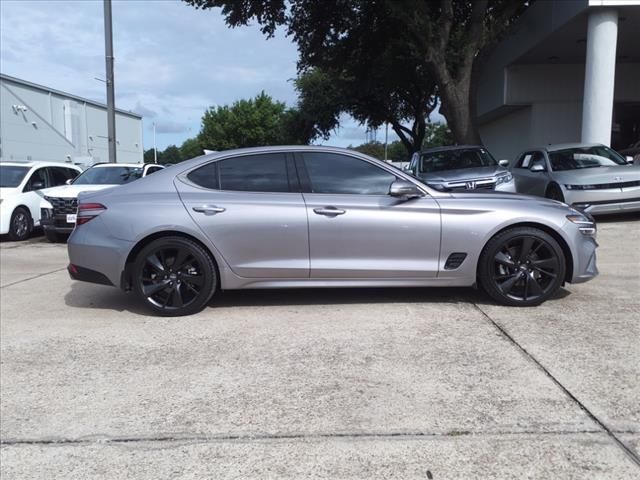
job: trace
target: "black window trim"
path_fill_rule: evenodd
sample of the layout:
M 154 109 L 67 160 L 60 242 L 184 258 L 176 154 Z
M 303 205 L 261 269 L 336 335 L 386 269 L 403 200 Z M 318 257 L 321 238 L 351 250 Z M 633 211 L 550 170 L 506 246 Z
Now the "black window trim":
M 178 176 L 183 182 L 193 187 L 208 191 L 228 193 L 263 194 L 267 195 L 297 193 L 301 193 L 300 185 L 296 176 L 292 169 L 294 165 L 292 152 L 288 151 L 262 151 L 260 152 L 250 152 L 239 154 L 231 155 L 214 159 L 182 173 Z M 221 184 L 220 169 L 216 164 L 216 172 L 218 189 L 214 189 L 202 186 L 197 184 L 188 178 L 189 174 L 197 170 L 213 163 L 218 163 L 227 160 L 237 159 L 242 157 L 268 155 L 274 154 L 282 154 L 285 158 L 285 166 L 287 173 L 287 179 L 289 190 L 285 192 L 270 192 L 246 190 L 228 190 L 219 188 Z
M 397 172 L 383 166 L 370 161 L 357 155 L 350 154 L 349 152 L 321 151 L 300 150 L 294 152 L 296 169 L 298 173 L 302 193 L 317 195 L 341 195 L 339 196 L 350 195 L 361 197 L 375 197 L 388 196 L 388 193 L 384 195 L 378 194 L 341 193 L 327 193 L 313 192 L 309 175 L 304 162 L 303 155 L 307 153 L 321 153 L 339 155 L 355 159 L 369 164 L 394 176 L 397 179 L 394 181 L 402 180 L 407 181 L 405 178 L 398 176 Z

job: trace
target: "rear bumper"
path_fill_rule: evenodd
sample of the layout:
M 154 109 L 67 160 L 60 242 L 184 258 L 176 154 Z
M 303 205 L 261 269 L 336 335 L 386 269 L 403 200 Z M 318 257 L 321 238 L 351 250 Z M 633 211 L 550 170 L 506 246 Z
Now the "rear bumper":
M 75 280 L 111 286 L 114 286 L 112 282 L 103 274 L 99 272 L 72 264 L 68 264 L 67 270 L 71 278 Z

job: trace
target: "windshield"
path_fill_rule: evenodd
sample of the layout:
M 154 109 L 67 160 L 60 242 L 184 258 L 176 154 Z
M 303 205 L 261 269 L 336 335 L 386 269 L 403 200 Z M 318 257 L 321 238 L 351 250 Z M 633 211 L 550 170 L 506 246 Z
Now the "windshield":
M 616 152 L 605 146 L 592 146 L 594 147 L 573 148 L 557 151 L 549 152 L 549 157 L 553 171 L 560 171 L 608 166 L 625 165 L 626 163 L 625 159 Z
M 90 168 L 77 177 L 73 182 L 74 185 L 81 184 L 104 185 L 119 185 L 128 183 L 141 178 L 143 171 L 143 167 L 126 167 L 96 167 Z
M 14 188 L 18 186 L 22 181 L 29 170 L 29 167 L 14 166 L 6 165 L 0 165 L 0 188 Z
M 420 160 L 420 172 L 429 173 L 447 170 L 484 167 L 489 166 L 495 166 L 498 164 L 488 151 L 482 148 L 470 148 L 468 149 L 460 149 L 422 153 Z

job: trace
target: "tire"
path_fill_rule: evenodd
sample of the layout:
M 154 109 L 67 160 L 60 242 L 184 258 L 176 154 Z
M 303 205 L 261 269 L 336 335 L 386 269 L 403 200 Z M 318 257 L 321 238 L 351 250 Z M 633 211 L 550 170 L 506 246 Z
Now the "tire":
M 551 184 L 547 189 L 547 190 L 545 194 L 546 198 L 559 201 L 565 203 L 565 199 L 562 191 L 558 185 L 556 184 Z
M 478 271 L 480 282 L 486 292 L 498 303 L 509 306 L 534 306 L 542 303 L 554 295 L 560 288 L 564 280 L 566 269 L 566 260 L 561 247 L 553 237 L 542 230 L 532 227 L 516 227 L 500 233 L 493 237 L 484 248 L 480 258 Z
M 134 292 L 147 307 L 156 314 L 162 316 L 182 316 L 197 313 L 205 307 L 215 292 L 217 285 L 217 278 L 215 265 L 209 253 L 197 243 L 184 237 L 170 236 L 155 240 L 141 250 L 135 259 L 132 280 Z
M 60 237 L 56 231 L 48 229 L 44 229 L 44 233 L 47 240 L 52 243 L 56 243 L 60 242 Z
M 28 209 L 24 207 L 17 207 L 14 211 L 11 216 L 9 230 L 8 234 L 11 240 L 18 241 L 22 241 L 28 239 L 33 229 L 33 221 Z

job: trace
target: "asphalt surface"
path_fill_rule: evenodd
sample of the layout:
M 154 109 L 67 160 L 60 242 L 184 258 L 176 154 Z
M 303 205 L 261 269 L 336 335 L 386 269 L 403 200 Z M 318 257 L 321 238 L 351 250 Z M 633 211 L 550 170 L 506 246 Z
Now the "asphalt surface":
M 501 308 L 471 289 L 398 289 L 249 291 L 221 293 L 202 314 L 173 319 L 150 317 L 131 296 L 112 288 L 73 282 L 66 276 L 66 245 L 47 243 L 38 237 L 25 243 L 0 242 L 0 454 L 2 479 L 380 478 L 541 478 L 638 479 L 640 470 L 640 216 L 626 216 L 600 222 L 599 278 L 583 285 L 568 285 L 556 298 L 535 309 Z

